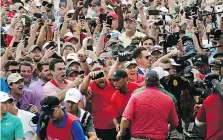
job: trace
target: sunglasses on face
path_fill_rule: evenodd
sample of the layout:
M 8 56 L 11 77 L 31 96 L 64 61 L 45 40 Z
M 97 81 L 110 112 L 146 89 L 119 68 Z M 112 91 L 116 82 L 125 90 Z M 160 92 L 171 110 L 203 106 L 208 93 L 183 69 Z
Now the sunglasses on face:
M 16 73 L 20 73 L 20 69 L 13 69 L 11 70 L 7 70 L 7 72 Z
M 162 70 L 168 71 L 172 68 L 165 68 Z
M 150 57 L 149 54 L 148 56 L 144 56 L 145 59 L 146 57 L 147 61 Z

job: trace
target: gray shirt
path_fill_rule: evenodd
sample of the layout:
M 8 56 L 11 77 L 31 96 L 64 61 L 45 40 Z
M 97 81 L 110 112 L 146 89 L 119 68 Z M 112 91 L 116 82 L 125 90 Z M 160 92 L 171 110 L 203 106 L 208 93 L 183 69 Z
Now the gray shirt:
M 90 116 L 88 121 L 87 124 L 86 130 L 87 134 L 89 132 L 95 132 L 93 121 L 91 116 Z M 77 115 L 76 115 L 80 120 L 81 122 L 82 120 L 82 118 L 84 114 L 86 111 L 82 110 L 84 109 L 78 108 Z

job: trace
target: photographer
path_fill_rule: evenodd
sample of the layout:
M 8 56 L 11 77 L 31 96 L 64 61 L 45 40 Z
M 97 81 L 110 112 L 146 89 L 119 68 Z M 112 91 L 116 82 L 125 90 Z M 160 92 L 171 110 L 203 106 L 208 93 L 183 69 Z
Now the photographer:
M 211 94 L 206 98 L 197 113 L 195 123 L 197 126 L 201 128 L 204 127 L 207 129 L 206 135 L 206 139 L 210 140 L 214 139 L 213 140 L 221 139 L 223 136 L 223 122 L 222 118 L 223 112 L 222 110 L 223 106 L 222 95 L 220 94 Z M 220 92 L 222 92 L 221 90 Z

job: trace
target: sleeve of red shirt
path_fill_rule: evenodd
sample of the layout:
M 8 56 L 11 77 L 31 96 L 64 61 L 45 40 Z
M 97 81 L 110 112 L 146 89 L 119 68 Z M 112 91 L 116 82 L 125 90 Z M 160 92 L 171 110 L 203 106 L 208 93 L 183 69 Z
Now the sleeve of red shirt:
M 115 95 L 114 93 L 111 99 L 111 101 L 112 107 L 111 105 L 112 117 L 114 118 L 118 118 L 119 116 L 118 109 L 116 105 L 116 100 Z
M 205 111 L 206 113 L 205 109 L 205 105 L 203 104 L 199 110 L 197 114 L 196 119 L 200 122 L 206 122 L 206 116 L 205 113 L 206 115 Z
M 6 38 L 7 46 L 8 48 L 13 38 L 13 36 L 9 35 L 7 35 L 7 40 Z
M 177 127 L 179 124 L 179 122 L 176 110 L 173 100 L 171 105 L 172 107 L 172 109 L 170 113 L 169 119 L 171 126 Z
M 122 116 L 126 118 L 131 121 L 133 121 L 134 117 L 134 113 L 136 108 L 135 105 L 136 107 L 135 96 L 136 95 L 132 95 L 132 96 L 128 102 L 128 103 L 124 111 Z

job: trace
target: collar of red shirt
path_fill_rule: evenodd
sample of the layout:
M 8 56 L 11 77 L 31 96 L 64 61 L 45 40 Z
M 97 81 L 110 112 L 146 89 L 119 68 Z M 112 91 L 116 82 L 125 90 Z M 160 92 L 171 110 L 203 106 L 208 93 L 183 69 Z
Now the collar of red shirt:
M 50 82 L 57 87 L 60 88 L 59 84 L 57 83 L 55 83 L 57 82 L 53 79 L 52 78 Z M 67 85 L 69 83 L 65 80 L 64 79 L 64 83 Z

